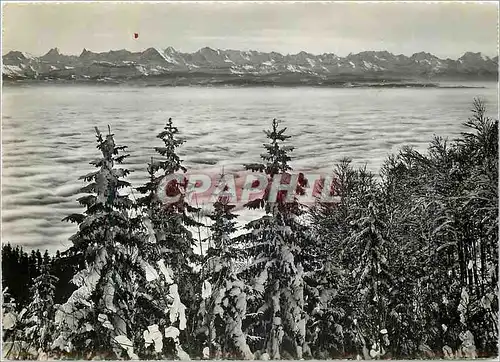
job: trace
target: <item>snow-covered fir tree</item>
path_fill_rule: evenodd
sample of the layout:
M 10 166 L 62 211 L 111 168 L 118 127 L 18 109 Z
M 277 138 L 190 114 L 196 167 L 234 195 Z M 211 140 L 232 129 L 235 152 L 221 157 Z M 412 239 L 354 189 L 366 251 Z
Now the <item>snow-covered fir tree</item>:
M 26 342 L 24 336 L 25 332 L 24 317 L 26 313 L 26 307 L 19 311 L 16 301 L 7 288 L 2 291 L 2 340 L 3 344 L 2 349 L 2 357 L 6 359 L 27 359 L 34 356 L 29 356 Z
M 32 348 L 37 351 L 38 356 L 40 357 L 48 352 L 54 338 L 55 328 L 54 320 L 55 314 L 55 305 L 54 301 L 56 285 L 58 278 L 51 274 L 50 266 L 47 262 L 41 265 L 40 275 L 34 279 L 33 285 L 30 289 L 31 300 L 25 315 L 25 340 L 30 341 Z
M 213 222 L 210 227 L 211 246 L 208 250 L 204 260 L 202 271 L 203 284 L 202 289 L 202 303 L 200 307 L 200 314 L 203 319 L 202 330 L 206 337 L 205 355 L 207 350 L 209 358 L 232 358 L 253 359 L 253 355 L 247 343 L 247 337 L 243 330 L 243 322 L 246 316 L 248 288 L 238 275 L 238 268 L 241 264 L 241 250 L 233 244 L 232 235 L 236 230 L 236 215 L 231 212 L 235 205 L 230 204 L 232 192 L 229 187 L 221 182 L 219 185 L 221 189 L 213 206 L 214 210 L 209 216 Z M 223 172 L 220 180 L 224 179 Z
M 147 284 L 141 262 L 141 246 L 143 241 L 137 221 L 132 215 L 133 202 L 120 190 L 131 185 L 122 178 L 130 174 L 127 169 L 115 167 L 115 163 L 120 165 L 127 156 L 118 154 L 127 146 L 117 146 L 110 131 L 104 136 L 96 127 L 97 147 L 103 156 L 91 162 L 99 170 L 80 177 L 89 183 L 80 190 L 87 195 L 77 199 L 86 209 L 84 214 L 75 214 L 68 216 L 66 220 L 77 222 L 79 230 L 72 238 L 76 252 L 82 253 L 85 259 L 85 268 L 77 273 L 71 281 L 77 288 L 63 305 L 56 310 L 55 321 L 58 328 L 58 335 L 51 347 L 69 353 L 75 353 L 83 359 L 98 354 L 114 358 L 121 357 L 138 358 L 133 349 L 134 342 L 143 344 L 139 320 L 146 307 L 139 308 L 139 301 L 147 300 L 147 296 L 141 295 L 141 286 Z
M 186 200 L 187 179 L 182 175 L 187 171 L 177 153 L 177 149 L 185 142 L 178 137 L 179 131 L 174 125 L 170 117 L 164 129 L 156 136 L 165 144 L 161 147 L 155 147 L 155 151 L 161 156 L 152 159 L 148 166 L 149 181 L 136 189 L 145 196 L 138 198 L 137 202 L 142 211 L 142 220 L 147 229 L 148 236 L 145 247 L 148 262 L 152 265 L 160 265 L 163 274 L 169 276 L 164 279 L 156 279 L 149 287 L 149 291 L 157 301 L 162 301 L 173 287 L 182 302 L 183 314 L 188 312 L 189 320 L 194 320 L 196 309 L 192 308 L 185 310 L 185 305 L 193 306 L 200 302 L 196 293 L 199 281 L 193 268 L 199 261 L 199 257 L 194 252 L 195 240 L 189 227 L 201 225 L 190 215 L 199 210 L 190 206 Z M 174 327 L 180 330 L 179 341 L 184 345 L 189 344 L 193 326 L 182 323 Z M 159 325 L 159 329 L 171 327 L 169 323 Z
M 348 245 L 358 253 L 358 257 L 351 259 L 358 264 L 354 270 L 354 274 L 357 281 L 356 291 L 358 296 L 354 322 L 355 328 L 358 332 L 357 338 L 365 358 L 380 358 L 385 354 L 390 343 L 387 327 L 388 309 L 388 302 L 392 279 L 388 266 L 388 248 L 390 248 L 386 233 L 386 225 L 378 216 L 373 196 L 367 193 L 366 197 L 369 202 L 368 207 L 362 210 L 362 216 L 354 222 L 354 230 Z
M 137 188 L 140 193 L 146 195 L 137 199 L 138 205 L 144 208 L 144 220 L 150 232 L 150 243 L 155 244 L 151 249 L 151 258 L 165 258 L 167 263 L 173 270 L 176 277 L 185 278 L 189 276 L 191 272 L 190 264 L 196 260 L 193 248 L 195 241 L 189 228 L 200 224 L 189 214 L 198 211 L 186 202 L 185 197 L 187 185 L 187 181 L 179 172 L 185 173 L 187 169 L 182 165 L 182 161 L 177 154 L 177 148 L 183 144 L 184 140 L 178 138 L 178 128 L 174 126 L 170 117 L 164 130 L 157 135 L 164 143 L 164 147 L 155 147 L 156 152 L 162 157 L 153 158 L 148 166 L 149 181 L 144 185 Z
M 309 352 L 306 342 L 306 322 L 304 292 L 304 267 L 301 261 L 303 256 L 302 249 L 308 242 L 307 228 L 301 224 L 300 217 L 302 210 L 296 195 L 303 194 L 306 183 L 299 175 L 290 175 L 289 153 L 294 148 L 283 144 L 290 136 L 285 135 L 286 128 L 279 129 L 276 118 L 272 123 L 272 130 L 265 131 L 270 143 L 264 145 L 268 153 L 261 155 L 264 164 L 246 164 L 245 169 L 265 174 L 269 183 L 262 198 L 251 201 L 245 205 L 249 208 L 265 207 L 266 215 L 250 223 L 245 227 L 251 231 L 239 238 L 247 242 L 246 252 L 252 257 L 248 272 L 253 278 L 253 288 L 259 297 L 252 302 L 257 314 L 251 328 L 252 334 L 260 335 L 265 340 L 255 346 L 272 359 L 280 359 L 283 354 L 299 358 Z M 292 184 L 288 190 L 278 189 L 278 185 Z

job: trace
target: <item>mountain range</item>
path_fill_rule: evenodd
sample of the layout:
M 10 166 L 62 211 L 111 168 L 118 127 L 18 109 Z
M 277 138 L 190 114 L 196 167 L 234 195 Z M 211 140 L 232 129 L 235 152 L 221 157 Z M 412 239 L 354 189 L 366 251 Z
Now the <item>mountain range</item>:
M 149 48 L 141 52 L 132 52 L 125 50 L 114 50 L 97 54 L 84 48 L 80 55 L 64 55 L 55 47 L 42 56 L 36 57 L 20 51 L 12 51 L 2 56 L 2 78 L 9 81 L 88 82 L 123 83 L 129 82 L 147 85 L 184 85 L 217 84 L 242 85 L 249 84 L 260 85 L 323 85 L 328 86 L 362 84 L 395 85 L 400 84 L 426 85 L 439 80 L 498 80 L 498 56 L 491 58 L 479 53 L 467 52 L 457 59 L 443 59 L 426 52 L 416 53 L 410 56 L 396 55 L 386 51 L 366 51 L 342 57 L 329 53 L 314 55 L 303 51 L 297 54 L 285 55 L 275 52 L 220 50 L 205 47 L 193 53 L 184 53 L 169 47 L 163 50 L 156 48 Z

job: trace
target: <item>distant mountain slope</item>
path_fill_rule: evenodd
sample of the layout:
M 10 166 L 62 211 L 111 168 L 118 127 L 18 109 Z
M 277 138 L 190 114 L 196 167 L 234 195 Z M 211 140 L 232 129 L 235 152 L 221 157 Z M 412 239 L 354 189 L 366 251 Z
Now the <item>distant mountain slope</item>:
M 367 51 L 342 57 L 329 53 L 314 55 L 303 51 L 297 54 L 285 55 L 274 52 L 267 53 L 255 51 L 217 50 L 206 47 L 192 53 L 182 53 L 169 46 L 164 50 L 149 48 L 140 53 L 121 50 L 97 53 L 84 49 L 79 56 L 62 55 L 57 48 L 51 49 L 44 56 L 36 57 L 17 51 L 11 51 L 3 56 L 2 76 L 4 80 L 84 81 L 115 82 L 132 81 L 147 84 L 244 84 L 249 82 L 253 84 L 336 84 L 336 82 L 386 82 L 406 80 L 473 79 L 498 79 L 498 57 L 490 58 L 478 53 L 467 52 L 457 60 L 442 59 L 425 52 L 416 53 L 409 57 L 404 55 L 395 55 L 386 51 Z

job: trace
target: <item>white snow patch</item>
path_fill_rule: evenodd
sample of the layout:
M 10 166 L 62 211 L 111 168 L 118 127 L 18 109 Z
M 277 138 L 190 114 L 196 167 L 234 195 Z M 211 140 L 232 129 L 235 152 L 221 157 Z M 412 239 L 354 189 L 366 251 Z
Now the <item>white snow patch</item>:
M 177 64 L 178 62 L 176 60 L 169 56 L 165 54 L 160 50 L 158 48 L 154 48 L 159 55 L 167 62 Z
M 17 320 L 16 315 L 10 312 L 3 316 L 3 328 L 4 330 L 8 330 L 13 329 L 16 324 Z
M 117 66 L 113 63 L 108 61 L 95 61 L 91 64 L 94 65 L 99 65 L 112 67 Z
M 156 271 L 149 263 L 143 261 L 142 266 L 146 273 L 146 280 L 149 282 L 157 279 L 158 277 L 159 279 L 159 275 Z
M 157 263 L 159 267 L 161 272 L 164 276 L 168 284 L 172 284 L 174 282 L 171 277 L 170 274 L 171 274 L 169 270 L 165 265 L 164 263 L 164 259 L 160 259 Z
M 212 287 L 211 283 L 207 280 L 206 279 L 203 283 L 202 288 L 202 299 L 204 300 L 208 298 L 212 295 Z
M 146 347 L 152 344 L 154 344 L 155 352 L 161 352 L 163 347 L 163 344 L 162 335 L 157 324 L 155 324 L 147 327 L 149 329 L 143 332 L 143 337 L 145 341 Z
M 375 66 L 371 63 L 363 60 L 363 65 L 364 63 L 365 68 L 369 69 L 373 69 L 374 67 Z
M 209 347 L 204 347 L 203 350 L 203 357 L 204 359 L 208 359 L 210 356 L 209 350 L 210 351 Z
M 186 327 L 186 319 L 185 312 L 186 308 L 184 304 L 181 302 L 180 297 L 178 293 L 178 288 L 177 284 L 172 284 L 169 288 L 170 295 L 173 299 L 172 305 L 170 307 L 169 315 L 171 323 L 174 323 L 178 318 L 179 322 L 179 329 L 183 331 Z
M 180 335 L 180 331 L 176 327 L 170 326 L 166 329 L 165 330 L 165 337 L 168 338 L 176 339 Z
M 144 224 L 147 230 L 148 236 L 148 242 L 151 243 L 156 243 L 156 237 L 155 233 L 151 220 L 147 217 L 145 217 L 143 221 Z
M 9 65 L 3 65 L 2 68 L 2 72 L 3 74 L 12 75 L 20 75 L 22 74 L 22 70 L 19 66 Z

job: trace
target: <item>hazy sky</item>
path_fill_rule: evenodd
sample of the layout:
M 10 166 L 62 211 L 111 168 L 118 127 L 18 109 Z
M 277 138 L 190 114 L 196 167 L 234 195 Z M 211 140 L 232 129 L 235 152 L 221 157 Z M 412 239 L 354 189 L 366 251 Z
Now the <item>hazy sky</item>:
M 414 3 L 190 3 L 104 3 L 58 4 L 12 3 L 3 5 L 3 37 L 2 54 L 12 50 L 22 50 L 40 56 L 53 47 L 58 47 L 64 54 L 79 54 L 83 48 L 98 52 L 121 49 L 137 51 L 152 47 L 164 48 L 171 46 L 182 51 L 191 52 L 205 46 L 223 49 L 274 51 L 285 53 L 296 53 L 302 50 L 316 54 L 333 53 L 343 56 L 365 50 L 382 50 L 409 55 L 421 51 L 427 51 L 441 57 L 457 58 L 466 51 L 481 52 L 490 56 L 496 55 L 498 39 L 497 22 L 498 3 L 442 3 L 436 4 Z M 138 39 L 133 38 L 134 31 L 140 34 Z

